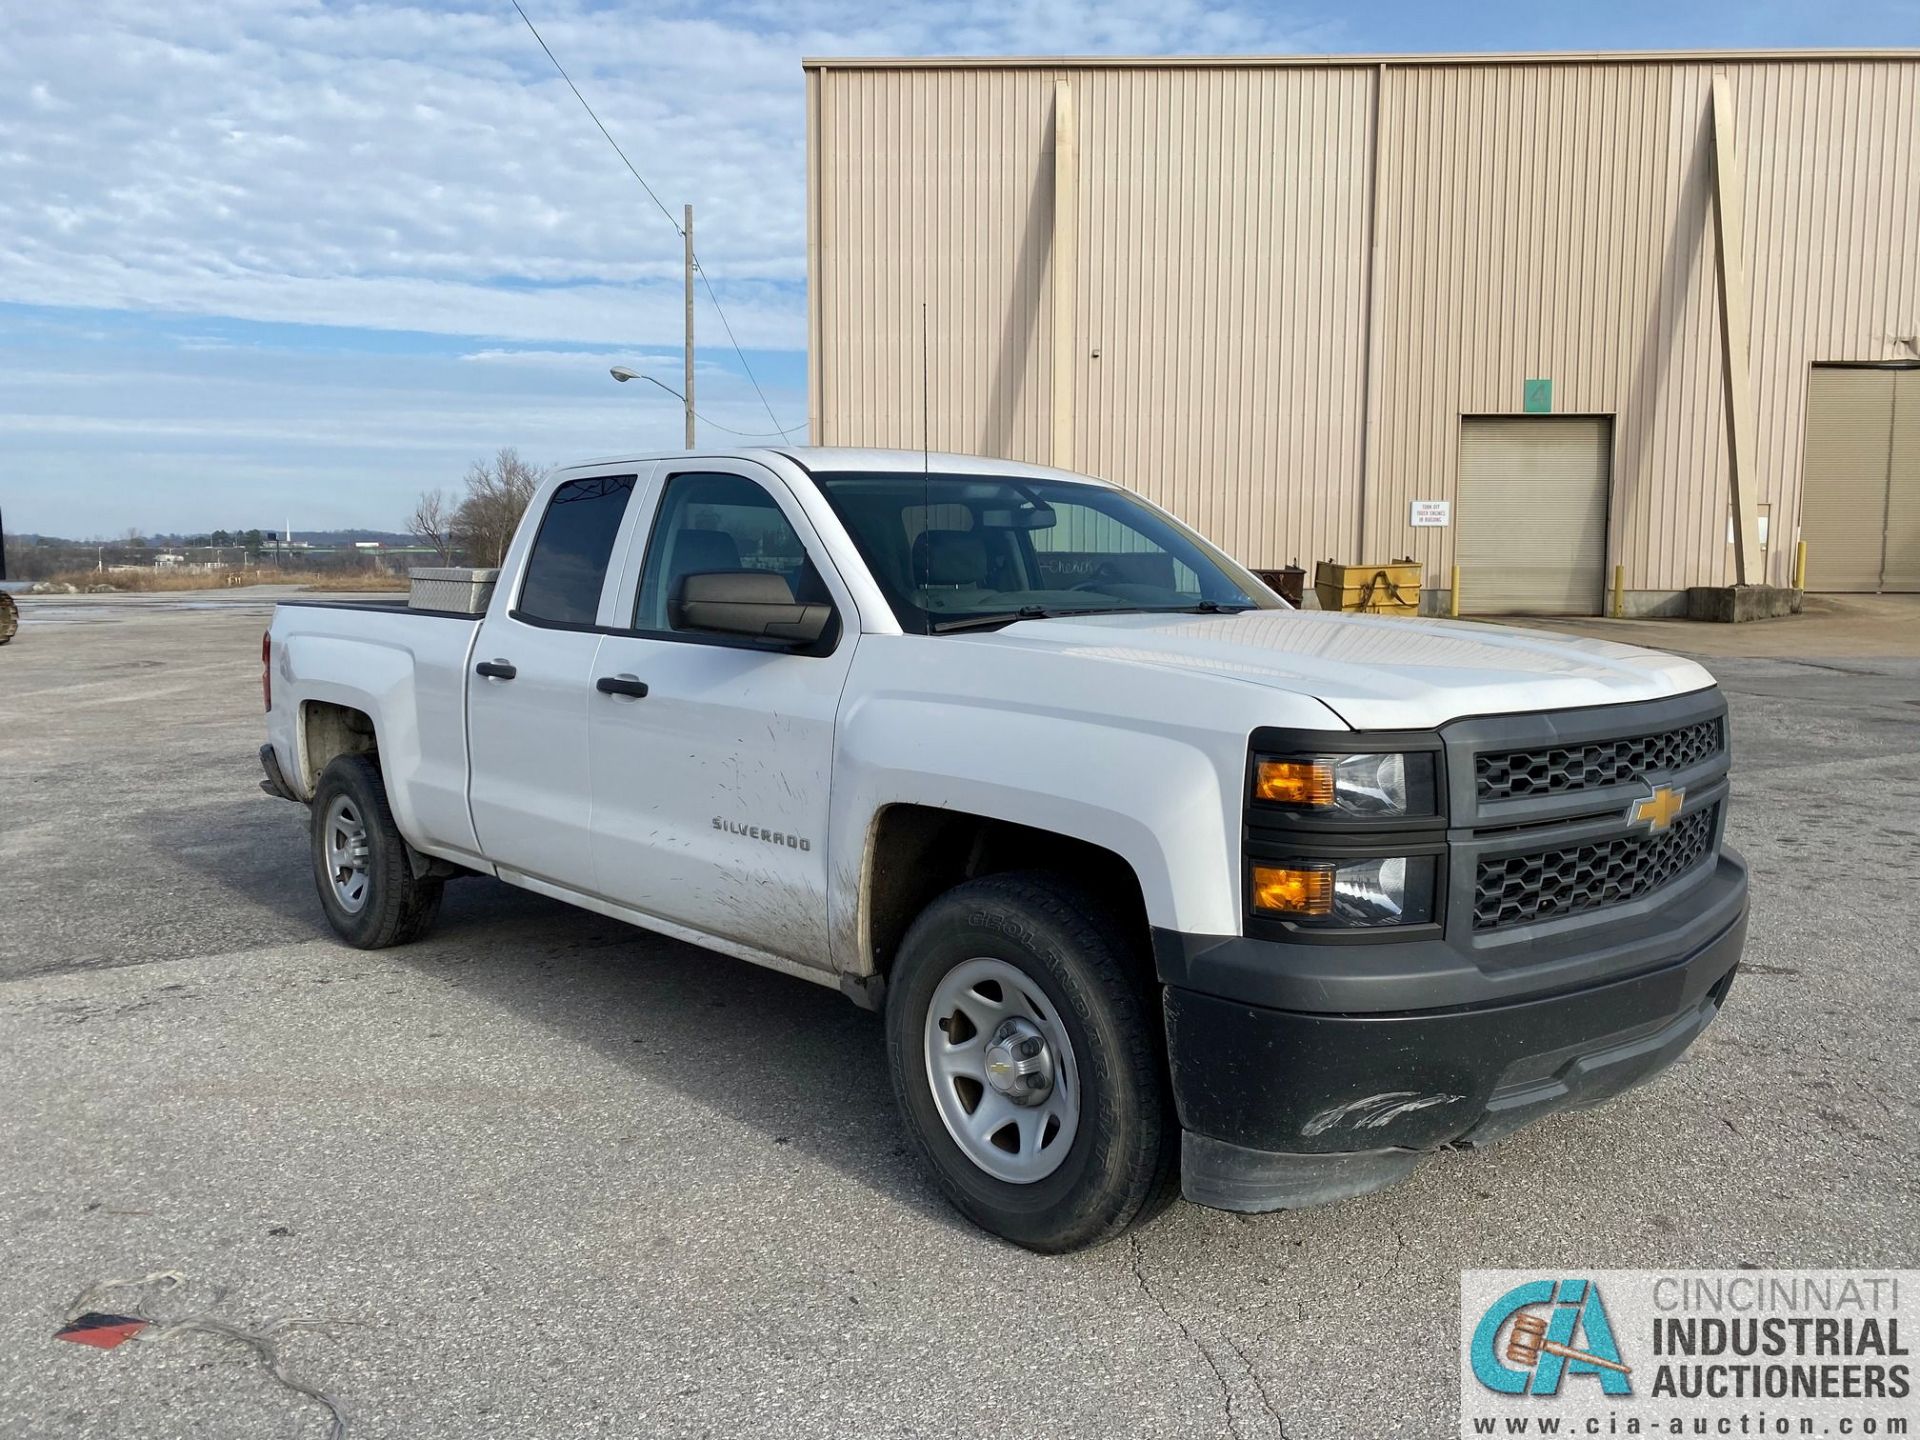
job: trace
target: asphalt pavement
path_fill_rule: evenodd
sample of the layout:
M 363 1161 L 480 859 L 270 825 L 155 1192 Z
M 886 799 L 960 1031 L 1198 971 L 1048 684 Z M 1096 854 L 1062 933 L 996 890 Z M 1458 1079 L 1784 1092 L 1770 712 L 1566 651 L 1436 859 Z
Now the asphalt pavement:
M 182 1282 L 104 1292 L 93 1307 L 212 1317 L 250 1330 L 290 1316 L 318 1325 L 283 1332 L 286 1369 L 339 1401 L 353 1437 L 794 1436 L 1437 1436 L 1451 1431 L 1457 1402 L 1459 1271 L 1469 1267 L 1915 1266 L 1920 1248 L 1920 625 L 1898 627 L 1904 655 L 1801 653 L 1790 622 L 1775 630 L 1782 653 L 1706 659 L 1731 696 L 1736 758 L 1732 836 L 1754 865 L 1754 911 L 1746 964 L 1725 1013 L 1678 1068 L 1609 1107 L 1550 1120 L 1487 1152 L 1437 1154 L 1394 1189 L 1319 1212 L 1241 1218 L 1179 1204 L 1125 1241 L 1069 1258 L 1039 1258 L 985 1237 L 950 1214 L 909 1157 L 889 1097 L 879 1022 L 832 992 L 482 880 L 452 885 L 436 934 L 406 950 L 363 954 L 333 942 L 312 889 L 302 809 L 259 793 L 259 639 L 271 597 L 234 591 L 214 597 L 22 597 L 22 634 L 0 657 L 0 1437 L 324 1437 L 328 1412 L 274 1380 L 245 1346 L 196 1333 L 104 1351 L 52 1339 L 71 1300 L 95 1283 L 176 1271 Z

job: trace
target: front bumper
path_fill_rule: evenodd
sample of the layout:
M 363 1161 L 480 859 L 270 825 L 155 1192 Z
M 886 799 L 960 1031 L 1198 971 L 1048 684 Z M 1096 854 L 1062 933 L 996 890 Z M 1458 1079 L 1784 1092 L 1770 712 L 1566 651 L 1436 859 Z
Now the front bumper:
M 1747 875 L 1738 855 L 1727 849 L 1704 882 L 1623 948 L 1617 931 L 1605 944 L 1612 978 L 1542 994 L 1513 995 L 1519 975 L 1505 970 L 1489 1001 L 1362 1013 L 1252 1004 L 1240 983 L 1223 995 L 1172 982 L 1267 971 L 1260 997 L 1308 989 L 1284 983 L 1290 964 L 1320 964 L 1327 956 L 1278 942 L 1232 940 L 1229 966 L 1209 965 L 1206 957 L 1222 948 L 1162 934 L 1159 943 L 1172 1080 L 1183 1136 L 1183 1191 L 1195 1202 L 1240 1212 L 1300 1208 L 1367 1193 L 1402 1177 L 1429 1149 L 1487 1144 L 1548 1113 L 1600 1103 L 1647 1079 L 1675 1060 L 1713 1019 L 1731 987 L 1745 939 Z

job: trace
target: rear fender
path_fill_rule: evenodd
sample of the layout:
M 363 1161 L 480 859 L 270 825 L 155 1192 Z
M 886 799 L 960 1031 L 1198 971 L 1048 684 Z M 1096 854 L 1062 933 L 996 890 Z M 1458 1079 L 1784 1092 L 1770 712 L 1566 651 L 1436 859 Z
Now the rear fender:
M 415 788 L 430 765 L 424 754 L 418 718 L 420 710 L 413 656 L 404 649 L 366 640 L 295 634 L 281 641 L 280 675 L 301 706 L 294 716 L 292 739 L 296 748 L 296 785 L 310 796 L 327 757 L 309 754 L 305 706 L 319 701 L 360 710 L 372 720 L 389 804 L 401 834 L 415 844 L 443 839 L 421 823 Z M 466 838 L 443 837 L 471 849 L 473 845 L 469 821 Z M 351 675 L 351 683 L 334 678 Z M 464 754 L 460 763 L 464 788 Z

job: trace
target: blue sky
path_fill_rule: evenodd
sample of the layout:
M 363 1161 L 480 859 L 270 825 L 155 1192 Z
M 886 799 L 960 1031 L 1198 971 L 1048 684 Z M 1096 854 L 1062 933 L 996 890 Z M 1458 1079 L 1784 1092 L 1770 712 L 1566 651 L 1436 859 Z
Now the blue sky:
M 437 5 L 268 0 L 91 0 L 86 6 L 0 0 L 0 503 L 10 529 L 94 537 L 141 529 L 397 527 L 421 489 L 455 485 L 469 462 L 507 443 L 542 463 L 679 443 L 678 404 L 660 390 L 608 380 L 607 365 L 627 362 L 679 384 L 680 242 L 566 91 L 506 0 Z M 802 54 L 1362 52 L 1920 45 L 1920 0 L 1870 0 L 1849 6 L 1751 3 L 1265 5 L 1217 0 L 953 0 L 894 9 L 836 0 L 743 0 L 727 5 L 523 0 L 549 42 L 665 202 L 695 204 L 702 259 L 782 427 L 802 424 L 806 405 Z M 761 433 L 771 425 L 703 300 L 699 408 L 719 424 Z

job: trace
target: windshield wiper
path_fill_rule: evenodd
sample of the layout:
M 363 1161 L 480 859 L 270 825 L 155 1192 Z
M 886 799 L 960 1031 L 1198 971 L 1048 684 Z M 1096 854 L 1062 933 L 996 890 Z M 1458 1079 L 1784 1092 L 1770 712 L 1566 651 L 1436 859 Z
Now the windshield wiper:
M 1060 618 L 1108 612 L 1101 610 L 1055 610 L 1036 605 L 1021 607 L 1018 611 L 968 616 L 929 623 L 929 633 L 945 633 L 968 629 L 1001 626 L 1025 620 Z
M 1258 607 L 1250 605 L 1224 605 L 1209 598 L 1192 605 L 1180 606 L 1118 606 L 1061 610 L 1035 605 L 1025 606 L 1016 611 L 967 616 L 929 622 L 929 633 L 945 633 L 970 629 L 998 627 L 1026 620 L 1133 614 L 1240 614 Z
M 1109 611 L 1105 610 L 1097 613 L 1170 614 L 1239 614 L 1258 608 L 1252 605 L 1228 605 L 1209 599 L 1204 599 L 1193 604 L 1177 606 L 1132 606 Z

